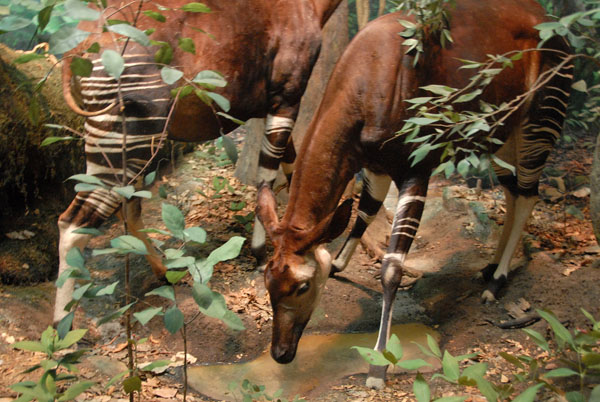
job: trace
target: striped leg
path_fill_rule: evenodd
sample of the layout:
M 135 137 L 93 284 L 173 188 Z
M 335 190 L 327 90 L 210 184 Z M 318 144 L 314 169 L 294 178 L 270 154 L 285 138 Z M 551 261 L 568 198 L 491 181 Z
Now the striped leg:
M 79 192 L 68 208 L 59 218 L 58 224 L 59 228 L 59 276 L 69 267 L 66 261 L 67 253 L 74 247 L 79 247 L 82 251 L 89 241 L 90 236 L 82 234 L 73 233 L 76 229 L 84 227 L 98 227 L 119 208 L 120 203 L 119 198 L 114 196 L 110 191 L 103 189 L 97 189 L 91 192 Z M 61 287 L 57 289 L 53 321 L 55 325 L 65 316 L 69 313 L 64 308 L 71 301 L 74 288 L 74 279 L 69 279 Z
M 560 134 L 567 106 L 573 66 L 568 64 L 554 77 L 546 87 L 536 93 L 531 103 L 531 108 L 519 131 L 514 134 L 514 139 L 503 146 L 498 153 L 501 158 L 516 166 L 516 177 L 509 171 L 496 165 L 493 166 L 500 182 L 504 187 L 507 204 L 507 212 L 504 228 L 494 260 L 482 272 L 484 277 L 488 282 L 488 286 L 481 296 L 484 303 L 496 300 L 499 291 L 507 281 L 511 261 L 527 221 L 538 198 L 538 187 L 539 179 L 547 158 Z
M 292 156 L 295 157 L 295 151 L 292 153 L 287 144 L 293 149 L 293 143 L 289 141 L 291 132 L 294 125 L 294 120 L 286 117 L 268 115 L 266 121 L 265 133 L 259 158 L 259 165 L 257 183 L 259 188 L 265 181 L 271 188 L 275 181 L 280 163 L 284 158 L 288 167 L 293 164 Z M 258 269 L 263 272 L 266 261 L 266 251 L 265 246 L 266 234 L 264 228 L 258 218 L 255 218 L 251 249 L 253 254 L 257 260 Z M 291 171 L 286 173 L 291 179 Z
M 387 341 L 390 335 L 393 304 L 402 276 L 402 267 L 406 256 L 415 237 L 422 214 L 426 197 L 429 173 L 424 177 L 411 179 L 400 188 L 400 195 L 392 226 L 392 230 L 389 247 L 382 263 L 381 277 L 383 288 L 383 298 L 382 313 L 378 338 L 374 349 L 381 351 L 385 349 Z M 387 366 L 375 366 L 371 365 L 367 381 L 367 386 L 379 389 L 384 388 L 385 375 Z
M 386 175 L 378 175 L 364 168 L 364 183 L 358 207 L 358 216 L 351 232 L 341 248 L 332 264 L 331 275 L 344 270 L 348 263 L 368 225 L 374 220 L 386 196 L 392 179 Z

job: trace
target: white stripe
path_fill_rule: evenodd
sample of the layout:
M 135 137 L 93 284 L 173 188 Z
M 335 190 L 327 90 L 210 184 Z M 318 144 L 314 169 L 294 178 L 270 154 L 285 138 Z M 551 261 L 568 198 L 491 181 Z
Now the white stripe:
M 108 122 L 123 122 L 123 116 L 119 115 L 114 115 L 104 114 L 102 115 L 88 117 L 88 119 L 99 123 Z M 129 116 L 125 118 L 127 122 L 140 122 L 148 120 L 165 120 L 168 118 L 159 116 L 143 117 L 129 117 Z
M 114 94 L 118 93 L 119 89 L 115 88 L 116 89 L 102 90 L 92 90 L 90 91 L 86 90 L 82 90 L 81 92 L 83 96 L 91 96 L 89 97 Z M 148 90 L 167 87 L 167 84 L 160 84 L 158 85 L 138 86 L 134 87 L 120 88 L 121 92 L 127 92 Z M 84 103 L 87 102 L 84 98 Z
M 294 125 L 294 120 L 286 117 L 275 116 L 268 114 L 266 118 L 266 122 L 265 127 L 267 132 L 274 129 L 281 128 L 285 128 L 291 130 Z

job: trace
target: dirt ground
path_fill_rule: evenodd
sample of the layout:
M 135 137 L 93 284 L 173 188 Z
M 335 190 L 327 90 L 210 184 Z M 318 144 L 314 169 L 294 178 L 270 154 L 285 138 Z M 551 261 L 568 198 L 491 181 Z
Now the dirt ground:
M 425 274 L 414 285 L 399 292 L 395 306 L 394 323 L 425 323 L 441 334 L 440 346 L 455 355 L 478 352 L 480 361 L 489 363 L 489 377 L 498 383 L 510 382 L 508 364 L 498 356 L 500 352 L 535 355 L 540 353 L 520 329 L 500 329 L 492 324 L 509 318 L 504 304 L 524 299 L 534 308 L 549 308 L 571 329 L 590 326 L 579 309 L 583 308 L 600 318 L 600 271 L 597 262 L 599 252 L 589 221 L 589 185 L 584 178 L 590 171 L 592 139 L 580 138 L 575 145 L 563 145 L 553 156 L 541 186 L 542 200 L 537 204 L 521 249 L 513 260 L 514 270 L 498 304 L 482 305 L 479 297 L 485 286 L 473 277 L 492 258 L 503 217 L 502 194 L 498 188 L 478 192 L 461 184 L 462 180 L 433 179 L 422 223 L 407 265 Z M 255 271 L 247 240 L 238 259 L 216 265 L 211 287 L 224 294 L 229 307 L 243 319 L 246 331 L 233 332 L 215 319 L 199 316 L 188 328 L 188 352 L 197 364 L 250 361 L 270 346 L 271 313 L 261 274 Z M 169 194 L 168 201 L 177 205 L 185 212 L 187 224 L 204 227 L 209 234 L 209 242 L 190 251 L 204 256 L 233 235 L 250 236 L 244 224 L 254 207 L 255 190 L 239 184 L 232 176 L 232 166 L 221 166 L 222 158 L 210 154 L 209 147 L 203 145 L 201 155 L 189 154 L 173 173 L 163 175 L 153 189 L 156 195 L 161 185 Z M 41 333 L 51 322 L 54 288 L 52 283 L 45 282 L 36 285 L 0 287 L 0 402 L 17 396 L 7 386 L 20 381 L 37 378 L 35 374 L 22 374 L 23 370 L 39 361 L 40 354 L 12 350 L 10 344 L 15 341 L 39 339 Z M 329 279 L 320 305 L 305 333 L 375 332 L 379 324 L 381 293 L 378 273 L 381 264 L 360 247 L 349 267 L 335 279 Z M 82 377 L 106 384 L 111 377 L 124 369 L 126 358 L 124 331 L 119 323 L 96 326 L 96 319 L 124 301 L 119 286 L 117 295 L 103 302 L 85 303 L 76 315 L 75 326 L 90 328 L 80 346 L 92 348 L 91 356 L 80 365 Z M 163 374 L 146 374 L 140 401 L 182 399 L 182 376 L 183 344 L 179 336 L 170 336 L 159 319 L 154 319 L 146 327 L 134 326 L 135 339 L 149 338 L 137 348 L 139 363 L 169 358 L 173 363 Z M 359 374 L 330 381 L 324 376 L 312 392 L 302 396 L 309 400 L 336 401 L 412 401 L 413 374 L 390 374 L 385 391 L 374 391 L 363 386 L 367 375 Z M 91 257 L 91 249 L 106 247 L 109 239 L 121 233 L 122 226 L 116 219 L 103 226 L 104 235 L 93 239 L 86 252 L 87 264 L 97 282 L 108 284 L 123 277 L 124 257 L 115 256 Z M 148 290 L 161 285 L 152 276 L 143 258 L 131 259 L 133 294 L 141 300 L 136 309 L 166 304 L 158 296 L 143 297 Z M 99 385 L 81 395 L 80 400 L 110 401 L 126 398 L 120 387 Z M 144 218 L 148 227 L 163 228 L 160 218 L 161 198 L 155 197 L 144 204 Z M 194 316 L 196 309 L 188 283 L 177 285 L 178 304 L 188 319 Z M 455 390 L 436 380 L 431 383 L 436 396 L 475 394 L 474 390 Z M 207 400 L 199 390 L 189 390 L 188 400 Z M 530 327 L 546 335 L 548 325 L 541 320 Z M 216 192 L 214 182 L 226 178 L 229 185 Z M 385 234 L 375 232 L 373 237 L 385 240 Z M 470 401 L 484 401 L 482 397 L 471 395 Z

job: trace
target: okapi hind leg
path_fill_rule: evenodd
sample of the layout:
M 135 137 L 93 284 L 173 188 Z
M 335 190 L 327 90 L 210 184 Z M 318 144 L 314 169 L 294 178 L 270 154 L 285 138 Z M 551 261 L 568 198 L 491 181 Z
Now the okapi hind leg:
M 367 169 L 363 169 L 364 177 L 364 183 L 358 207 L 358 215 L 355 223 L 349 235 L 332 263 L 331 276 L 344 270 L 349 262 L 361 238 L 368 226 L 375 218 L 384 201 L 390 186 L 391 178 L 387 175 L 378 175 Z
M 392 226 L 392 232 L 387 252 L 383 258 L 381 272 L 381 280 L 383 288 L 383 299 L 382 312 L 378 337 L 375 347 L 379 352 L 384 350 L 390 335 L 392 320 L 393 303 L 395 299 L 397 290 L 401 282 L 404 261 L 416 234 L 423 211 L 427 192 L 429 174 L 423 177 L 413 178 L 400 187 L 400 194 Z M 371 365 L 366 383 L 368 387 L 379 389 L 384 388 L 387 366 L 377 366 Z
M 290 118 L 279 116 L 268 115 L 266 119 L 265 132 L 260 153 L 257 182 L 257 189 L 265 182 L 272 188 L 275 181 L 280 164 L 284 161 L 293 169 L 293 160 L 295 157 L 295 150 L 292 154 L 293 147 L 293 143 L 289 141 L 291 132 L 294 125 L 294 120 Z M 254 226 L 251 244 L 251 250 L 253 255 L 257 261 L 257 267 L 260 272 L 264 271 L 266 263 L 266 232 L 259 219 L 255 216 Z M 287 172 L 283 171 L 288 175 L 291 179 L 291 171 Z

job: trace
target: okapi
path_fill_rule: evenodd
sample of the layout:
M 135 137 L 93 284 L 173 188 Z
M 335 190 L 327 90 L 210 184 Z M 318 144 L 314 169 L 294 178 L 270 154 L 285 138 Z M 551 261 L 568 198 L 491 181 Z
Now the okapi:
M 404 261 L 416 233 L 423 209 L 430 175 L 439 164 L 443 149 L 432 151 L 413 167 L 409 157 L 418 144 L 394 137 L 407 119 L 414 115 L 406 100 L 428 94 L 420 87 L 433 84 L 462 88 L 468 84 L 473 73 L 461 68 L 462 60 L 486 61 L 488 55 L 524 50 L 522 59 L 496 76 L 478 99 L 498 106 L 538 86 L 492 135 L 504 143 L 489 151 L 516 168 L 516 175 L 506 168 L 493 166 L 506 195 L 507 214 L 498 250 L 490 265 L 483 270 L 488 285 L 481 298 L 492 301 L 507 278 L 509 264 L 526 221 L 538 197 L 538 181 L 547 156 L 560 134 L 572 80 L 572 68 L 568 45 L 560 38 L 549 39 L 543 47 L 548 50 L 535 50 L 540 38 L 534 26 L 546 20 L 544 10 L 533 0 L 458 0 L 450 12 L 449 27 L 453 42 L 443 49 L 436 40 L 426 42 L 419 63 L 414 64 L 415 53 L 407 54 L 398 20 L 411 18 L 399 13 L 385 15 L 366 26 L 352 41 L 338 62 L 327 86 L 322 102 L 309 127 L 301 147 L 290 189 L 289 203 L 281 222 L 277 217 L 275 200 L 271 190 L 264 185 L 259 191 L 257 213 L 274 244 L 274 253 L 265 270 L 265 283 L 269 292 L 274 315 L 271 354 L 276 361 L 286 364 L 294 359 L 299 339 L 331 273 L 342 270 L 348 262 L 359 238 L 380 207 L 391 181 L 397 185 L 400 194 L 392 225 L 390 243 L 382 262 L 381 275 L 383 290 L 382 315 L 376 349 L 383 350 L 389 337 L 392 306 L 401 279 Z M 337 207 L 348 182 L 362 167 L 366 168 L 365 184 L 359 202 L 357 222 L 337 258 L 333 260 L 323 244 L 340 235 L 347 225 L 351 210 L 351 198 Z M 386 367 L 371 366 L 367 384 L 378 388 L 384 385 Z M 433 130 L 422 130 L 420 136 L 432 134 Z M 558 73 L 551 75 L 548 70 L 556 68 Z M 476 101 L 467 106 L 478 109 Z M 491 134 L 482 132 L 479 139 Z
M 213 70 L 222 74 L 228 82 L 226 87 L 214 90 L 230 101 L 229 114 L 243 120 L 253 117 L 266 117 L 266 131 L 259 162 L 259 181 L 272 184 L 281 161 L 286 173 L 290 173 L 295 154 L 290 135 L 308 79 L 320 49 L 322 27 L 342 0 L 234 0 L 226 2 L 211 0 L 203 1 L 211 10 L 210 14 L 185 12 L 180 9 L 189 1 L 177 0 L 167 2 L 170 11 L 158 10 L 154 3 L 143 1 L 124 2 L 114 0 L 108 2 L 103 18 L 136 21 L 140 30 L 154 29 L 151 39 L 168 43 L 173 50 L 172 66 L 179 68 L 189 80 L 202 70 Z M 104 32 L 98 22 L 83 22 L 79 27 L 92 34 L 67 56 L 82 55 L 92 61 L 94 67 L 91 77 L 73 77 L 70 60 L 63 64 L 63 91 L 66 102 L 76 112 L 87 117 L 84 128 L 87 174 L 101 178 L 107 185 L 120 185 L 139 176 L 161 139 L 173 100 L 170 92 L 173 87 L 161 82 L 160 67 L 153 59 L 158 46 L 146 48 L 130 40 L 124 52 L 125 67 L 119 82 L 105 72 L 101 64 L 101 54 L 84 53 L 96 41 L 105 49 L 113 49 L 121 53 L 125 40 L 111 32 Z M 90 192 L 79 192 L 69 207 L 59 218 L 60 239 L 59 248 L 59 275 L 67 268 L 66 254 L 73 247 L 84 248 L 90 235 L 74 233 L 77 228 L 97 227 L 121 207 L 121 198 L 110 190 L 98 189 Z M 168 124 L 169 139 L 199 142 L 217 138 L 236 127 L 232 122 L 217 115 L 195 95 L 179 98 Z M 139 198 L 127 202 L 125 215 L 130 232 L 145 242 L 149 252 L 148 259 L 156 276 L 163 276 L 166 270 L 156 250 L 140 230 L 143 226 Z M 74 281 L 70 280 L 57 293 L 54 322 L 60 321 L 67 313 L 64 308 L 71 299 Z M 251 246 L 259 264 L 263 263 L 265 234 L 261 224 L 256 224 Z M 178 48 L 178 38 L 191 38 L 195 46 L 195 55 Z M 160 12 L 167 18 L 166 24 L 159 22 L 140 12 Z M 122 150 L 125 141 L 127 149 L 127 173 L 124 181 Z M 75 99 L 81 99 L 83 107 L 79 106 Z

